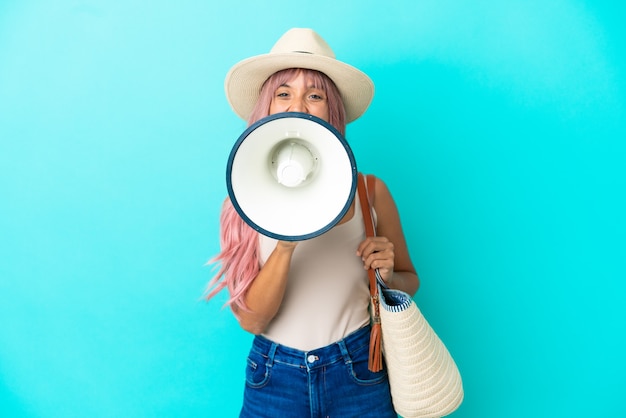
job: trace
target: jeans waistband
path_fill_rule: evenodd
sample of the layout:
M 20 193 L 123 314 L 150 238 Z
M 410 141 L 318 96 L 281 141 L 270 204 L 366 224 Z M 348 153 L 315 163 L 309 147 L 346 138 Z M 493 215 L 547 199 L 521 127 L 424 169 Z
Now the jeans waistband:
M 258 335 L 254 338 L 252 349 L 266 357 L 268 362 L 269 367 L 275 362 L 302 368 L 313 369 L 326 366 L 339 361 L 351 362 L 355 354 L 360 354 L 364 349 L 369 353 L 370 326 L 365 326 L 350 334 L 341 340 L 324 347 L 308 351 L 303 351 L 278 344 L 262 336 Z

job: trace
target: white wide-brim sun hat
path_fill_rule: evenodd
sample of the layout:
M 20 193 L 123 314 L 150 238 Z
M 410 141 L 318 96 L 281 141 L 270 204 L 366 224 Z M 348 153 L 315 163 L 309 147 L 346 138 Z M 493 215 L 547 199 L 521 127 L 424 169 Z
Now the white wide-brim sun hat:
M 269 53 L 256 56 L 241 61 L 233 66 L 228 73 L 225 80 L 225 89 L 227 98 L 235 113 L 247 121 L 259 97 L 261 87 L 268 77 L 278 71 L 290 68 L 302 68 L 316 70 L 325 74 L 335 83 L 343 100 L 346 112 L 346 123 L 352 122 L 363 114 L 371 103 L 374 92 L 374 85 L 372 81 L 366 74 L 354 67 L 336 59 L 334 53 L 328 44 L 313 29 L 303 28 L 293 28 L 288 31 L 278 40 Z

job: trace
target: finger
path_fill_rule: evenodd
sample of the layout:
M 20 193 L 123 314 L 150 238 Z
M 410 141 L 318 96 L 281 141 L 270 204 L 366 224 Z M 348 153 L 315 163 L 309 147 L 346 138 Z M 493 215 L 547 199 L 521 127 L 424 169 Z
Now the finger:
M 368 257 L 363 257 L 364 269 L 374 268 L 384 268 L 393 270 L 394 264 L 394 260 L 395 256 L 393 251 L 387 250 L 376 252 L 371 253 Z
M 370 254 L 382 251 L 388 248 L 393 248 L 392 244 L 387 238 L 383 237 L 369 237 L 361 243 L 357 251 L 357 255 L 367 258 Z
M 375 238 L 373 237 L 369 237 L 360 243 L 357 249 L 357 256 L 361 256 L 366 257 L 373 252 Z

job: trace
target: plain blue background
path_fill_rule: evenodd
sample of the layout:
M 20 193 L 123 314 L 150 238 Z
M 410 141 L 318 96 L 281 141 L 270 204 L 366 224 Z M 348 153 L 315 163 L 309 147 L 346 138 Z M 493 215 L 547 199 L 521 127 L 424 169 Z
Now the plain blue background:
M 226 189 L 224 175 L 229 150 L 246 125 L 231 112 L 223 93 L 223 76 L 237 60 L 267 52 L 282 33 L 294 26 L 315 28 L 331 45 L 339 57 L 368 73 L 377 85 L 376 97 L 367 114 L 347 128 L 360 171 L 376 173 L 388 183 L 400 208 L 411 252 L 423 283 L 415 299 L 456 358 L 464 379 L 466 399 L 454 417 L 547 417 L 624 416 L 626 249 L 625 195 L 626 82 L 624 2 L 580 0 L 455 1 L 447 0 L 275 2 L 231 1 L 86 0 L 16 1 L 0 2 L 0 416 L 9 417 L 234 417 L 240 406 L 246 352 L 251 337 L 239 329 L 229 310 L 221 308 L 225 294 L 208 304 L 199 300 L 212 271 L 204 265 L 218 250 L 218 214 Z

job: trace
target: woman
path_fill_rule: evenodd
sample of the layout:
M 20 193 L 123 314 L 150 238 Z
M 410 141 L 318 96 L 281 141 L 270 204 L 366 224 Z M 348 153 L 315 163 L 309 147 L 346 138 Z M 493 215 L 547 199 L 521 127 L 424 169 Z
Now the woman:
M 246 370 L 246 385 L 241 417 L 396 417 L 391 401 L 386 371 L 372 372 L 368 369 L 369 326 L 369 297 L 367 269 L 378 269 L 383 279 L 390 287 L 400 289 L 412 295 L 418 290 L 419 280 L 409 255 L 396 206 L 388 189 L 380 179 L 376 179 L 374 190 L 370 190 L 377 221 L 375 237 L 366 238 L 360 206 L 357 198 L 339 224 L 320 236 L 301 242 L 277 241 L 257 233 L 243 222 L 227 198 L 222 213 L 221 253 L 212 261 L 221 263 L 220 269 L 209 285 L 208 299 L 227 286 L 231 297 L 228 302 L 242 327 L 255 335 Z M 369 105 L 373 96 L 373 84 L 367 75 L 355 68 L 335 59 L 334 53 L 322 38 L 311 29 L 290 29 L 281 37 L 269 53 L 244 60 L 234 66 L 227 75 L 225 86 L 228 99 L 235 112 L 251 124 L 268 115 L 283 112 L 303 112 L 322 118 L 345 135 L 345 125 L 361 116 Z

